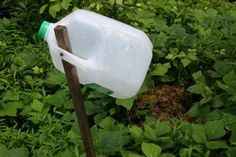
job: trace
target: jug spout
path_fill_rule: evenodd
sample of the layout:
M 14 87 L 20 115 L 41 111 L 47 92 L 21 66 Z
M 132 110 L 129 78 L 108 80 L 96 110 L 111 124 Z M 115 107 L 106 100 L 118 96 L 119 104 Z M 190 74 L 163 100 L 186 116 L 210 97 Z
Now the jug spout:
M 38 35 L 40 38 L 45 40 L 45 37 L 48 30 L 51 24 L 50 22 L 44 21 L 43 21 L 38 32 Z

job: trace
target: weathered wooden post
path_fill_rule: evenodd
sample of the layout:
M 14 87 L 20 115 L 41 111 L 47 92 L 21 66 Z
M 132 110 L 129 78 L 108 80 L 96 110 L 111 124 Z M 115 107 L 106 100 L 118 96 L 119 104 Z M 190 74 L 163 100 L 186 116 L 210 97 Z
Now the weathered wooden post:
M 96 157 L 96 155 L 92 140 L 90 129 L 89 125 L 84 106 L 84 104 L 81 91 L 79 79 L 77 73 L 76 67 L 73 65 L 64 60 L 63 59 L 63 54 L 61 54 L 62 60 L 63 65 L 68 84 L 72 100 L 74 105 L 74 109 L 76 113 L 78 123 L 79 123 L 80 130 L 84 145 L 87 156 L 88 157 Z M 72 53 L 72 51 L 68 33 L 67 28 L 64 26 L 59 25 L 54 28 L 54 30 L 57 41 L 59 47 L 65 50 L 69 53 Z

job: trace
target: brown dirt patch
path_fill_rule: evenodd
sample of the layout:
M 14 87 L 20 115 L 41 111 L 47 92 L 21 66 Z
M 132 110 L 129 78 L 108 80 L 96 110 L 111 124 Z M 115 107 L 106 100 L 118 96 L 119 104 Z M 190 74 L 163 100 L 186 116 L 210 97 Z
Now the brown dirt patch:
M 151 115 L 157 118 L 166 119 L 173 117 L 189 120 L 192 117 L 188 117 L 184 116 L 184 114 L 189 108 L 191 104 L 191 94 L 187 92 L 183 84 L 179 84 L 177 85 L 172 85 L 174 86 L 166 85 L 162 85 L 158 86 L 149 93 L 148 93 L 140 98 L 131 113 L 134 120 L 138 121 L 142 120 L 146 116 Z

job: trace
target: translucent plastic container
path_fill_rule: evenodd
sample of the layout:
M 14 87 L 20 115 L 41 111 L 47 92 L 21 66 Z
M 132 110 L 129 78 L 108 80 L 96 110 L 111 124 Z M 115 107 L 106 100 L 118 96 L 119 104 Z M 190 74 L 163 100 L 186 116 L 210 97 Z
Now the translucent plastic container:
M 88 84 L 95 83 L 112 91 L 111 96 L 122 99 L 128 98 L 133 96 L 137 93 L 143 82 L 152 58 L 152 44 L 147 35 L 143 32 L 126 24 L 120 22 L 98 14 L 93 12 L 78 9 L 64 18 L 56 23 L 49 23 L 45 21 L 42 24 L 38 33 L 40 37 L 47 41 L 54 66 L 62 72 L 64 72 L 61 58 L 71 63 L 77 67 L 80 81 L 83 84 Z M 63 25 L 67 27 L 72 48 L 73 54 L 70 54 L 58 47 L 54 32 L 54 28 L 58 25 Z M 63 52 L 63 56 L 59 55 Z

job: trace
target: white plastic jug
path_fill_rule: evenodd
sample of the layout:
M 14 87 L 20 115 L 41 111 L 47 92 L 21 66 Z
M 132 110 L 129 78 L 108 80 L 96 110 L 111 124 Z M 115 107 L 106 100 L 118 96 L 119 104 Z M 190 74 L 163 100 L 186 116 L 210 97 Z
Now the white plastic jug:
M 120 22 L 98 14 L 93 12 L 78 9 L 58 22 L 56 23 L 49 23 L 44 21 L 41 26 L 38 35 L 42 38 L 47 41 L 54 66 L 63 73 L 64 71 L 61 59 L 65 60 L 76 66 L 80 81 L 83 84 L 89 84 L 94 83 L 99 85 L 112 91 L 111 96 L 122 99 L 128 98 L 133 96 L 137 93 L 143 82 L 152 58 L 152 44 L 147 35 L 143 32 L 126 24 Z M 63 25 L 67 27 L 73 53 L 73 55 L 58 47 L 54 32 L 54 28 L 58 25 Z M 60 55 L 61 52 L 63 56 Z

